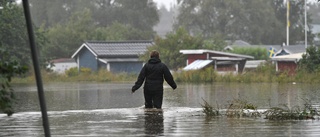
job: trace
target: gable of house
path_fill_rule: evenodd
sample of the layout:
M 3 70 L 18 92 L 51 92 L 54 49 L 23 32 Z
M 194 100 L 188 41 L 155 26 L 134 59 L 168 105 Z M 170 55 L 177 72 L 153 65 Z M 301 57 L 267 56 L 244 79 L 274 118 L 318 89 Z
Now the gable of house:
M 275 61 L 276 67 L 276 71 L 281 72 L 286 72 L 290 75 L 294 75 L 296 72 L 297 67 L 298 69 L 298 62 L 301 58 L 302 60 L 302 55 L 305 54 L 304 52 L 302 53 L 298 53 L 287 55 L 277 56 L 272 58 L 272 61 Z
M 101 69 L 106 69 L 112 72 L 135 72 L 135 73 L 139 72 L 143 65 L 143 62 L 139 60 L 139 56 L 146 52 L 148 47 L 153 45 L 153 41 L 89 41 L 82 44 L 78 50 L 71 57 L 76 59 L 78 63 L 78 67 L 84 67 L 89 68 L 95 71 Z

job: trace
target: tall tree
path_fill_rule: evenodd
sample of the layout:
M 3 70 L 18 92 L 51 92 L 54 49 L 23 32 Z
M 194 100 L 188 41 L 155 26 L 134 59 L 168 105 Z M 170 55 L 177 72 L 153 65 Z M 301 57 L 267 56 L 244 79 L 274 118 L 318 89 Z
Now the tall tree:
M 14 100 L 13 91 L 10 84 L 12 77 L 18 74 L 24 74 L 27 70 L 27 66 L 30 61 L 30 53 L 28 48 L 27 39 L 26 27 L 22 8 L 15 4 L 15 3 L 8 0 L 0 0 L 0 60 L 0 87 L 1 85 L 0 92 L 0 112 L 5 112 L 9 117 L 14 112 L 13 107 Z
M 289 13 L 289 20 L 290 24 L 289 29 L 289 43 L 290 45 L 300 43 L 298 42 L 304 41 L 304 28 L 305 30 L 304 21 L 304 4 L 305 1 L 300 1 L 290 0 Z M 281 26 L 278 29 L 280 35 L 277 37 L 281 37 L 283 43 L 284 42 L 286 41 L 286 34 L 287 16 L 286 18 L 287 7 L 286 0 L 273 0 L 272 6 L 274 10 L 276 17 L 279 22 L 281 22 Z M 308 43 L 313 43 L 313 41 L 314 35 L 310 33 L 312 32 L 310 30 L 308 31 L 307 29 L 308 37 Z M 308 12 L 307 17 L 307 24 L 310 29 L 310 24 L 312 21 L 310 17 L 310 15 Z
M 202 34 L 205 38 L 209 38 L 217 34 L 223 35 L 226 39 L 233 40 L 239 39 L 247 41 L 252 44 L 280 44 L 285 41 L 285 32 L 286 20 L 281 16 L 285 16 L 287 14 L 281 13 L 287 9 L 282 0 L 265 1 L 263 0 L 246 1 L 240 0 L 201 0 L 197 1 L 187 0 L 178 0 L 181 6 L 179 10 L 179 14 L 177 18 L 177 24 L 175 24 L 175 28 L 181 26 L 185 26 L 188 31 L 192 34 Z M 293 2 L 292 5 L 291 15 L 295 16 L 291 21 L 294 26 L 290 28 L 292 33 L 290 38 L 292 42 L 301 41 L 303 34 L 301 29 L 303 24 L 299 24 L 303 18 L 300 18 L 302 14 L 301 1 L 297 2 Z
M 28 41 L 26 25 L 22 7 L 21 7 L 13 2 L 11 2 L 8 0 L 0 0 L 0 3 L 7 3 L 3 5 L 1 5 L 3 9 L 0 9 L 0 48 L 5 51 L 10 55 L 12 60 L 16 60 L 20 63 L 24 64 L 25 65 L 29 65 L 31 62 L 30 55 L 30 51 Z M 35 28 L 36 44 L 40 47 L 39 43 L 44 43 L 40 37 L 43 37 L 43 34 L 39 33 L 37 32 L 39 32 L 37 28 Z
M 46 36 L 48 38 L 49 44 L 45 47 L 44 48 L 45 54 L 51 58 L 53 58 L 70 57 L 72 54 L 84 41 L 89 39 L 92 34 L 92 31 L 94 27 L 92 19 L 92 14 L 90 10 L 85 8 L 82 12 L 77 12 L 71 16 L 66 24 L 58 24 L 53 27 L 49 28 L 47 33 Z
M 311 4 L 308 10 L 308 13 L 312 14 L 311 15 L 312 23 L 316 24 L 320 24 L 320 2 L 316 3 Z
M 198 36 L 192 36 L 183 28 L 178 28 L 177 31 L 169 33 L 164 37 L 166 38 L 156 37 L 155 42 L 155 46 L 150 47 L 148 50 L 149 52 L 147 52 L 141 57 L 146 61 L 149 57 L 149 56 L 150 51 L 155 50 L 159 51 L 162 62 L 166 63 L 170 69 L 174 69 L 176 70 L 186 65 L 185 63 L 186 59 L 186 56 L 180 53 L 179 50 L 184 49 L 201 49 L 203 45 L 203 41 L 202 37 Z
M 147 0 L 129 0 L 131 1 L 123 0 L 74 0 L 70 1 L 60 0 L 31 0 L 32 9 L 31 7 L 32 14 L 37 25 L 39 26 L 44 23 L 48 27 L 54 26 L 58 23 L 66 23 L 69 17 L 73 15 L 74 13 L 82 11 L 84 9 L 89 9 L 92 13 L 92 18 L 95 24 L 100 27 L 106 27 L 111 26 L 114 22 L 118 22 L 122 24 L 128 24 L 133 27 L 144 31 L 152 31 L 152 27 L 159 21 L 159 17 L 156 5 L 153 1 Z
M 129 24 L 134 27 L 138 29 L 146 31 L 147 30 L 153 30 L 153 26 L 155 26 L 159 21 L 159 16 L 156 5 L 153 1 L 147 0 L 129 0 L 131 1 L 125 0 L 115 0 L 113 4 L 115 9 L 115 20 L 123 24 Z
M 302 59 L 300 60 L 299 61 L 299 69 L 303 71 L 305 71 L 311 73 L 319 73 L 320 71 L 320 50 L 315 47 L 316 46 L 312 46 L 308 48 L 307 47 L 306 53 L 302 55 Z
M 122 24 L 117 22 L 114 22 L 113 25 L 106 27 L 100 27 L 96 28 L 92 35 L 92 37 L 90 37 L 90 40 L 100 40 L 104 41 L 117 40 L 146 40 L 153 39 L 153 32 L 147 31 L 143 31 L 133 27 L 129 25 Z

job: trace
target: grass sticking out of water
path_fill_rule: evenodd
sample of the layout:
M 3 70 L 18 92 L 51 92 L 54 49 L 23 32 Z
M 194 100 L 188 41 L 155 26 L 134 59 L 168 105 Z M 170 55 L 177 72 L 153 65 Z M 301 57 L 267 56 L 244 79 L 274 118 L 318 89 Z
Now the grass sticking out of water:
M 219 116 L 220 115 L 219 108 L 213 108 L 208 102 L 203 99 L 202 99 L 204 102 L 205 103 L 200 105 L 203 107 L 203 113 L 207 114 L 205 115 L 210 117 L 215 116 Z
M 314 116 L 319 114 L 318 113 L 317 110 L 312 107 L 313 106 L 309 104 L 305 104 L 303 109 L 300 109 L 300 107 L 296 106 L 292 108 L 290 108 L 286 105 L 282 105 L 278 107 L 273 107 L 264 112 L 264 113 L 266 117 L 264 118 L 271 120 L 300 120 L 315 119 Z
M 273 107 L 263 112 L 259 112 L 254 104 L 249 103 L 245 100 L 235 99 L 231 101 L 230 101 L 227 107 L 227 109 L 225 115 L 232 118 L 234 117 L 238 118 L 245 117 L 249 117 L 253 118 L 260 117 L 263 115 L 265 116 L 265 119 L 272 120 L 306 120 L 310 119 L 314 120 L 315 116 L 319 116 L 318 112 L 315 108 L 314 109 L 310 103 L 305 103 L 305 104 L 302 108 L 297 106 L 290 108 L 286 105 L 281 105 L 277 107 Z M 203 108 L 203 113 L 205 113 L 207 117 L 208 116 L 212 117 L 213 116 L 220 116 L 221 112 L 217 109 L 213 108 L 208 102 L 203 99 L 204 103 L 202 106 Z
M 257 106 L 253 105 L 254 104 L 249 103 L 245 100 L 238 99 L 234 99 L 229 103 L 228 108 L 226 112 L 226 116 L 229 117 L 260 117 L 261 115 L 257 110 Z

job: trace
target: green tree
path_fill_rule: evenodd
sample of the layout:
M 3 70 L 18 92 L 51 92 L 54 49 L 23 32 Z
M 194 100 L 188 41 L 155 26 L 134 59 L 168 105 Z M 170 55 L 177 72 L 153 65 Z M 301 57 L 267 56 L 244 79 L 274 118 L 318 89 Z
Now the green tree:
M 159 17 L 156 5 L 153 1 L 145 0 L 129 0 L 131 1 L 123 0 L 72 0 L 68 1 L 60 0 L 31 0 L 30 2 L 32 6 L 31 8 L 31 12 L 35 21 L 37 26 L 44 24 L 47 29 L 58 24 L 62 24 L 67 23 L 69 18 L 76 13 L 84 10 L 82 9 L 89 9 L 92 13 L 92 19 L 94 23 L 97 27 L 107 27 L 113 25 L 114 22 L 120 22 L 118 23 L 129 25 L 140 30 L 147 31 L 152 31 L 152 27 L 159 21 Z
M 96 28 L 91 39 L 92 40 L 102 40 L 106 41 L 111 40 L 146 40 L 153 39 L 153 32 L 147 31 L 142 31 L 133 27 L 129 25 L 125 25 L 117 22 L 114 22 L 113 25 L 112 25 L 108 27 L 100 27 Z
M 216 35 L 212 38 L 207 40 L 204 40 L 203 48 L 206 49 L 220 51 L 222 51 L 227 44 L 222 36 L 223 35 Z
M 149 59 L 149 55 L 150 51 L 155 50 L 159 51 L 161 60 L 170 68 L 175 70 L 180 68 L 186 65 L 185 62 L 187 58 L 187 57 L 179 52 L 180 50 L 185 49 L 197 49 L 202 48 L 203 44 L 203 40 L 200 36 L 194 37 L 190 35 L 189 34 L 184 28 L 180 28 L 175 32 L 169 33 L 164 37 L 166 38 L 156 37 L 155 41 L 155 45 L 149 48 L 148 47 L 148 52 L 145 53 L 142 57 L 145 61 Z
M 306 1 L 302 1 L 290 0 L 289 21 L 290 21 L 289 34 L 290 37 L 289 42 L 290 45 L 296 44 L 299 42 L 304 41 L 304 27 L 305 29 L 304 22 L 304 2 Z M 280 26 L 275 31 L 277 35 L 271 36 L 273 35 L 269 35 L 272 39 L 277 40 L 276 43 L 272 44 L 277 44 L 282 43 L 286 41 L 286 33 L 287 19 L 286 15 L 287 11 L 286 0 L 273 0 L 272 6 L 275 13 L 275 15 L 278 21 L 281 22 Z M 308 33 L 308 43 L 312 44 L 313 42 L 314 35 L 312 34 L 310 30 L 306 33 Z M 310 24 L 312 20 L 309 13 L 307 15 L 307 24 L 310 29 Z
M 94 29 L 94 25 L 92 19 L 92 14 L 90 10 L 85 8 L 82 12 L 77 12 L 71 16 L 66 24 L 58 24 L 53 27 L 49 28 L 46 34 L 47 39 L 48 37 L 49 44 L 45 47 L 44 51 L 47 56 L 51 58 L 53 58 L 70 57 L 72 54 L 84 41 L 89 39 L 92 34 L 92 30 Z
M 30 63 L 30 57 L 28 43 L 27 34 L 24 16 L 22 8 L 13 3 L 9 3 L 5 0 L 0 0 L 0 3 L 6 3 L 8 4 L 3 4 L 3 9 L 0 10 L 0 42 L 1 48 L 7 52 L 11 57 L 13 59 L 19 60 L 19 62 Z
M 320 72 L 320 50 L 319 50 L 314 46 L 310 46 L 312 47 L 307 48 L 306 52 L 307 53 L 302 55 L 302 59 L 299 60 L 299 68 L 300 70 L 304 70 L 311 73 L 316 72 Z
M 22 7 L 13 2 L 9 2 L 8 0 L 0 0 L 0 4 L 2 7 L 2 9 L 0 9 L 0 45 L 2 50 L 4 50 L 10 55 L 11 59 L 17 60 L 20 63 L 24 65 L 28 65 L 31 63 L 30 52 L 28 41 L 27 31 L 25 21 L 25 19 Z M 36 46 L 37 44 L 39 49 L 40 49 L 46 41 L 45 42 L 44 34 L 40 32 L 38 28 L 34 27 L 35 28 Z M 2 56 L 1 54 L 0 57 Z
M 246 47 L 248 48 L 242 47 L 243 48 L 239 47 L 236 47 L 230 52 L 238 54 L 249 55 L 254 57 L 254 59 L 259 60 L 268 60 L 269 58 L 267 54 L 267 50 L 264 48 L 256 47 L 258 48 L 252 48 Z
M 14 110 L 13 108 L 14 98 L 14 94 L 10 84 L 11 80 L 11 78 L 17 75 L 21 75 L 25 73 L 26 73 L 27 69 L 28 69 L 27 66 L 22 65 L 16 60 L 12 59 L 10 54 L 4 50 L 0 48 L 0 81 L 1 85 L 0 94 L 0 112 L 4 112 L 5 113 L 9 116 L 13 114 Z
M 232 40 L 240 39 L 248 42 L 252 44 L 279 44 L 285 42 L 286 38 L 286 7 L 283 0 L 271 0 L 273 1 L 257 0 L 242 1 L 238 0 L 201 0 L 197 1 L 185 0 L 178 0 L 181 6 L 179 10 L 179 13 L 175 27 L 183 26 L 192 34 L 202 34 L 205 38 L 209 38 L 217 34 L 223 35 L 225 39 Z M 301 41 L 304 35 L 301 22 L 303 22 L 303 1 L 292 1 L 290 14 L 293 16 L 290 16 L 292 27 L 290 27 L 290 40 L 292 44 Z
M 316 24 L 320 24 L 320 3 L 318 2 L 319 3 L 314 3 L 309 6 L 308 13 L 312 14 L 311 15 L 310 18 L 312 19 L 312 23 Z

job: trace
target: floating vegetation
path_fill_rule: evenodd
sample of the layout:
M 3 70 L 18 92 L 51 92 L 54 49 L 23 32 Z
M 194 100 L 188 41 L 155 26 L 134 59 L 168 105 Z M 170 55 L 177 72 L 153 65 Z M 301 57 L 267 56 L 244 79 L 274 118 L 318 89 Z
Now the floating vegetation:
M 264 118 L 271 120 L 305 120 L 310 119 L 314 120 L 315 119 L 314 116 L 319 114 L 318 113 L 317 110 L 312 107 L 313 106 L 309 104 L 305 104 L 303 109 L 300 109 L 300 107 L 296 106 L 290 109 L 287 105 L 283 105 L 279 107 L 275 107 L 271 108 L 264 112 L 264 113 L 266 117 Z
M 209 103 L 202 98 L 202 99 L 204 102 L 205 103 L 200 105 L 203 107 L 203 113 L 207 114 L 205 115 L 210 117 L 215 116 L 219 116 L 220 114 L 218 106 L 217 108 L 213 108 Z
M 228 108 L 226 112 L 226 116 L 231 117 L 259 117 L 261 116 L 260 112 L 257 111 L 257 106 L 256 106 L 252 104 L 247 102 L 246 100 L 234 99 L 229 103 Z
M 286 105 L 281 105 L 278 107 L 273 107 L 262 112 L 257 110 L 257 106 L 253 104 L 247 102 L 246 100 L 235 99 L 231 101 L 227 107 L 225 115 L 228 117 L 235 117 L 239 118 L 244 117 L 261 117 L 263 114 L 265 117 L 265 119 L 272 120 L 306 120 L 310 119 L 314 120 L 315 116 L 319 116 L 318 110 L 314 108 L 311 104 L 307 103 L 306 102 L 302 108 L 297 106 L 291 108 Z M 218 108 L 217 110 L 211 106 L 208 102 L 203 99 L 204 103 L 202 106 L 203 107 L 203 111 L 206 115 L 207 116 L 217 116 L 222 115 Z

